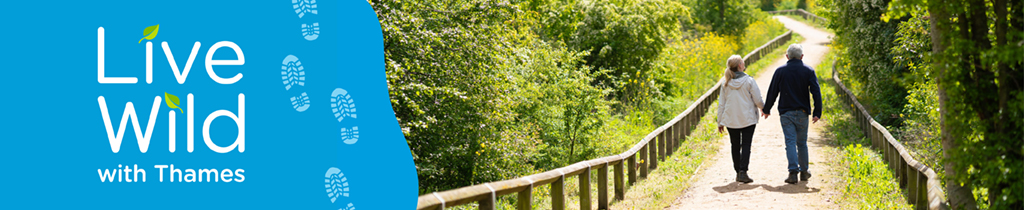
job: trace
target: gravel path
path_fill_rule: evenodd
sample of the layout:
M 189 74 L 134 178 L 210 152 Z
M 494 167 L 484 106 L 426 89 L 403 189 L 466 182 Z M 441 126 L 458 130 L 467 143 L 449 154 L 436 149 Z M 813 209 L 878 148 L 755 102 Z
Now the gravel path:
M 809 126 L 808 143 L 810 158 L 810 171 L 814 176 L 808 181 L 802 181 L 797 184 L 788 184 L 784 182 L 788 174 L 784 140 L 777 110 L 772 110 L 772 115 L 767 119 L 762 118 L 756 128 L 752 146 L 751 161 L 748 174 L 755 181 L 746 185 L 735 181 L 735 173 L 731 159 L 730 143 L 726 133 L 719 140 L 720 148 L 716 156 L 706 162 L 699 170 L 691 187 L 667 209 L 837 209 L 832 197 L 839 194 L 832 187 L 837 173 L 829 169 L 827 162 L 836 159 L 827 157 L 823 150 L 828 147 L 819 133 L 824 123 L 820 121 Z M 786 27 L 805 38 L 803 42 L 805 56 L 803 60 L 810 66 L 817 66 L 829 48 L 824 45 L 830 41 L 829 34 L 800 22 L 784 16 L 776 16 Z M 756 80 L 764 97 L 767 95 L 768 86 L 775 69 L 785 63 L 785 57 L 776 61 L 766 69 L 761 70 Z

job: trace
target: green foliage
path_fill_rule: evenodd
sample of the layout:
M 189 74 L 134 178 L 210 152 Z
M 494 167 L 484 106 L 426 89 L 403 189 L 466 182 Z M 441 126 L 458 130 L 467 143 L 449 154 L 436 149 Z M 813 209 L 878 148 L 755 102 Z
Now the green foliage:
M 688 21 L 687 9 L 677 2 L 670 0 L 622 0 L 618 1 L 584 1 L 554 2 L 541 6 L 537 13 L 546 14 L 537 30 L 543 39 L 564 42 L 571 51 L 588 52 L 582 60 L 596 72 L 607 71 L 606 75 L 601 73 L 593 84 L 614 89 L 614 97 L 628 105 L 643 105 L 636 103 L 646 101 L 645 97 L 651 98 L 658 93 L 658 87 L 653 87 L 649 81 L 655 61 L 679 28 L 681 21 Z
M 893 62 L 890 50 L 896 45 L 898 26 L 898 22 L 885 22 L 878 18 L 886 12 L 886 2 L 874 0 L 822 0 L 819 4 L 830 9 L 822 12 L 822 16 L 828 19 L 827 27 L 833 29 L 836 35 L 833 39 L 837 49 L 845 53 L 843 65 L 849 67 L 841 69 L 844 80 L 853 80 L 848 87 L 855 92 L 861 102 L 868 106 L 875 120 L 886 126 L 900 126 L 902 122 L 899 117 L 906 102 L 907 91 L 905 86 L 899 84 L 899 77 L 908 71 L 906 67 Z
M 758 2 L 759 8 L 763 11 L 775 11 L 779 10 L 775 4 L 780 0 L 759 0 Z
M 568 53 L 565 48 L 555 48 L 541 41 L 537 41 L 531 48 L 517 50 L 518 61 L 513 70 L 513 74 L 522 76 L 515 79 L 519 90 L 511 99 L 523 103 L 516 107 L 515 113 L 519 113 L 520 128 L 532 131 L 547 146 L 541 147 L 542 153 L 537 157 L 533 158 L 537 167 L 544 169 L 551 169 L 595 157 L 596 151 L 592 145 L 604 123 L 600 117 L 608 115 L 608 102 L 604 98 L 610 90 L 590 85 L 594 77 L 586 67 L 574 65 L 582 58 L 582 53 Z
M 748 24 L 754 21 L 757 12 L 756 6 L 754 1 L 740 0 L 684 0 L 685 4 L 692 9 L 692 15 L 694 26 L 698 31 L 705 32 L 713 32 L 720 35 L 729 36 L 741 37 Z
M 789 10 L 798 9 L 798 4 L 799 4 L 798 0 L 780 0 L 782 1 L 775 2 L 775 6 L 773 6 L 779 10 Z
M 527 24 L 516 19 L 520 11 L 516 5 L 505 2 L 466 1 L 388 1 L 371 3 L 381 22 L 384 38 L 386 71 L 393 108 L 411 149 L 419 174 L 421 193 L 454 188 L 479 182 L 509 178 L 533 171 L 528 162 L 537 143 L 532 132 L 514 129 L 516 124 L 515 108 L 518 104 L 513 97 L 516 90 L 514 81 L 508 78 L 512 73 L 514 50 L 521 46 L 519 42 L 524 36 L 515 30 Z
M 908 68 L 908 72 L 903 74 L 900 80 L 901 85 L 907 87 L 908 94 L 906 98 L 907 102 L 904 106 L 900 117 L 903 122 L 902 127 L 891 129 L 892 134 L 909 148 L 912 155 L 917 160 L 934 169 L 940 177 L 944 177 L 944 165 L 940 163 L 942 156 L 939 107 L 937 91 L 937 87 L 934 82 L 935 76 L 932 72 L 930 58 L 926 56 L 931 50 L 931 40 L 928 32 L 929 24 L 927 20 L 923 18 L 928 13 L 922 9 L 911 10 L 912 17 L 899 22 L 899 29 L 897 33 L 896 45 L 890 49 L 894 62 Z M 892 4 L 888 13 L 892 13 Z
M 742 43 L 746 43 L 740 52 L 744 53 L 748 53 L 789 30 L 780 22 L 771 17 L 765 16 L 765 17 L 758 19 L 749 25 L 745 31 Z
M 689 99 L 695 99 L 705 93 L 709 87 L 717 82 L 721 76 L 721 72 L 725 67 L 725 59 L 732 55 L 739 48 L 739 44 L 728 39 L 728 38 L 711 33 L 707 33 L 702 38 L 693 40 L 686 40 L 672 43 L 660 59 L 659 72 L 662 77 L 658 78 L 658 83 L 664 85 L 664 91 L 668 96 Z
M 761 10 L 766 11 L 790 10 L 793 9 L 803 9 L 809 11 L 813 11 L 816 7 L 816 0 L 759 0 Z
M 421 193 L 446 190 L 485 182 L 509 179 L 567 165 L 579 161 L 620 152 L 685 108 L 718 80 L 725 59 L 747 44 L 758 46 L 764 43 L 741 43 L 758 39 L 739 40 L 709 33 L 698 39 L 681 39 L 681 33 L 690 33 L 689 8 L 674 0 L 561 1 L 556 0 L 516 1 L 457 0 L 453 1 L 424 0 L 420 1 L 370 1 L 380 21 L 384 37 L 385 67 L 392 107 L 409 145 L 417 168 Z M 774 33 L 776 24 L 762 23 L 751 26 L 760 33 Z M 745 28 L 749 20 L 744 19 L 740 25 L 728 27 Z
M 1024 38 L 1024 17 L 1019 15 L 1024 9 L 1024 1 L 980 1 L 958 0 L 933 1 L 913 0 L 896 0 L 889 4 L 889 11 L 882 20 L 911 17 L 911 22 L 920 17 L 928 16 L 940 25 L 930 26 L 926 23 L 907 27 L 906 34 L 901 26 L 901 36 L 908 40 L 928 40 L 922 44 L 939 43 L 944 51 L 924 55 L 924 65 L 911 65 L 925 70 L 914 72 L 913 77 L 935 78 L 942 82 L 923 84 L 933 86 L 917 88 L 923 92 L 934 91 L 938 88 L 945 90 L 945 105 L 938 114 L 946 123 L 942 132 L 949 137 L 944 144 L 958 146 L 944 151 L 950 158 L 942 160 L 955 166 L 945 170 L 966 173 L 947 174 L 946 181 L 975 187 L 975 197 L 980 208 L 1004 209 L 1024 209 L 1024 171 L 1024 140 L 1024 87 L 1022 83 L 1024 50 L 1019 44 Z M 935 12 L 948 15 L 946 19 L 934 17 Z M 933 32 L 938 32 L 942 40 L 932 40 Z M 926 119 L 940 119 L 929 111 Z M 919 99 L 930 100 L 929 92 Z M 916 106 L 908 108 L 915 110 L 922 109 Z
M 943 157 L 943 150 L 941 144 L 941 136 L 938 97 L 936 90 L 937 86 L 932 82 L 915 83 L 909 90 L 907 98 L 908 102 L 903 109 L 906 114 L 904 117 L 904 126 L 896 130 L 892 130 L 892 134 L 904 144 L 909 150 L 915 159 L 934 169 L 940 178 L 944 177 L 944 166 L 941 161 Z

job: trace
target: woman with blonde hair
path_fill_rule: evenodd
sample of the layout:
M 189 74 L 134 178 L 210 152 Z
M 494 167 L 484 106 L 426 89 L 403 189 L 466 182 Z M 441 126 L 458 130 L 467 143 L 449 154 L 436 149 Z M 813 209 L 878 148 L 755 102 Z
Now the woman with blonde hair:
M 764 105 L 758 86 L 753 78 L 745 73 L 745 65 L 743 59 L 738 55 L 733 55 L 727 59 L 727 67 L 724 72 L 724 82 L 719 93 L 718 130 L 721 134 L 726 127 L 730 137 L 732 157 L 734 168 L 737 173 L 736 182 L 749 183 L 754 181 L 747 174 L 750 157 L 752 138 L 759 115 L 759 111 Z

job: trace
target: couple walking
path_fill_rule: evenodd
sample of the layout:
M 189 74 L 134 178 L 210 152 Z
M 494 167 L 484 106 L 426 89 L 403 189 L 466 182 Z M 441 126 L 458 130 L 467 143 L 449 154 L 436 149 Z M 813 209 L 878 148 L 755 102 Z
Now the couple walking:
M 745 65 L 740 55 L 733 55 L 727 61 L 727 68 L 724 73 L 725 85 L 720 90 L 718 116 L 718 129 L 720 133 L 727 128 L 730 138 L 733 164 L 737 174 L 736 182 L 750 183 L 754 181 L 747 175 L 752 139 L 758 119 L 758 109 L 762 110 L 760 115 L 767 119 L 777 96 L 780 100 L 778 109 L 785 140 L 785 146 L 789 175 L 785 182 L 795 184 L 799 180 L 806 181 L 812 176 L 808 171 L 808 149 L 807 145 L 808 115 L 812 115 L 815 123 L 820 119 L 822 105 L 819 87 L 814 70 L 802 62 L 803 54 L 801 44 L 791 44 L 788 49 L 786 55 L 788 63 L 776 69 L 770 84 L 767 97 L 767 103 L 762 102 L 758 86 L 752 77 L 744 73 Z M 810 105 L 809 95 L 813 95 L 814 109 L 812 114 Z

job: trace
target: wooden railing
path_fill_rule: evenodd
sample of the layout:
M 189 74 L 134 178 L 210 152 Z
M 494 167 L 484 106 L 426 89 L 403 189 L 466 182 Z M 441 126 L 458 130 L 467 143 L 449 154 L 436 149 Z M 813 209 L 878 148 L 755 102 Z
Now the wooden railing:
M 720 80 L 682 113 L 650 133 L 628 150 L 619 154 L 580 162 L 550 171 L 509 180 L 498 181 L 421 195 L 418 199 L 417 209 L 424 210 L 440 209 L 477 202 L 478 208 L 492 210 L 496 208 L 497 197 L 514 193 L 518 194 L 517 209 L 532 209 L 532 193 L 534 188 L 546 185 L 550 186 L 551 209 L 560 210 L 565 209 L 565 177 L 578 176 L 579 184 L 580 209 L 591 209 L 591 175 L 596 169 L 597 177 L 598 200 L 597 209 L 608 209 L 609 202 L 608 195 L 608 172 L 610 167 L 614 167 L 613 178 L 615 200 L 623 200 L 626 190 L 626 180 L 631 187 L 640 178 L 644 178 L 658 166 L 658 162 L 673 154 L 687 136 L 693 131 L 709 108 L 717 99 L 722 80 Z M 777 37 L 746 55 L 744 59 L 745 63 L 752 64 L 791 39 L 792 30 Z
M 905 195 L 909 203 L 914 205 L 919 209 L 948 209 L 942 185 L 934 170 L 914 159 L 905 147 L 888 132 L 886 128 L 875 121 L 861 103 L 859 103 L 855 96 L 842 82 L 833 63 L 832 81 L 836 84 L 836 91 L 841 95 L 844 102 L 851 104 L 854 109 L 853 114 L 865 137 L 870 139 L 871 146 L 881 153 L 884 160 L 898 179 L 899 186 L 906 191 Z
M 773 11 L 769 11 L 766 13 L 773 14 L 783 14 L 796 15 L 800 16 L 809 21 L 811 21 L 815 23 L 822 24 L 826 23 L 826 19 L 806 11 L 802 9 L 797 9 L 795 10 L 787 10 Z

